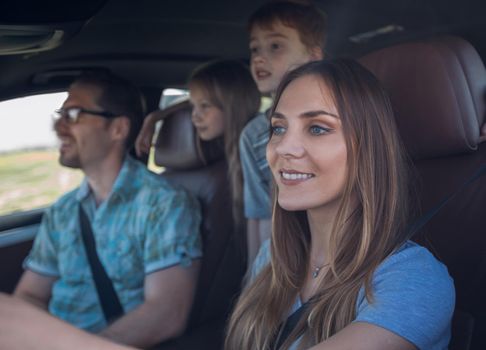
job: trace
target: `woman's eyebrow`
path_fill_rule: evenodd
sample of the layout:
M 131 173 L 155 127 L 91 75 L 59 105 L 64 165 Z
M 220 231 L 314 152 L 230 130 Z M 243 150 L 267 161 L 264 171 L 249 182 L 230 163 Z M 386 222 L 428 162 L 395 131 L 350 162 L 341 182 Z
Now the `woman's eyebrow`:
M 278 112 L 274 112 L 270 117 L 270 119 L 274 118 L 279 119 L 285 119 L 285 116 L 282 114 Z
M 317 117 L 321 115 L 327 115 L 339 119 L 338 115 L 334 114 L 335 113 L 328 112 L 324 110 L 310 110 L 312 111 L 307 111 L 300 114 L 300 116 L 306 118 L 310 118 Z
M 312 118 L 317 117 L 323 115 L 325 115 L 333 117 L 339 119 L 339 118 L 336 114 L 322 110 L 310 110 L 312 111 L 307 111 L 300 114 L 299 117 L 308 118 Z M 271 115 L 270 119 L 274 118 L 281 119 L 285 119 L 285 117 L 282 113 L 276 112 L 275 112 Z

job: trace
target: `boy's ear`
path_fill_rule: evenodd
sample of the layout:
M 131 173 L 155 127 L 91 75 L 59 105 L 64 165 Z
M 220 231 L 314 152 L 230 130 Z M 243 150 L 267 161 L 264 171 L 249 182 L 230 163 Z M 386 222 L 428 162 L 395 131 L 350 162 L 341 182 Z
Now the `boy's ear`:
M 322 48 L 318 46 L 314 46 L 309 50 L 310 52 L 310 56 L 311 60 L 315 61 L 322 60 L 324 56 L 322 50 Z

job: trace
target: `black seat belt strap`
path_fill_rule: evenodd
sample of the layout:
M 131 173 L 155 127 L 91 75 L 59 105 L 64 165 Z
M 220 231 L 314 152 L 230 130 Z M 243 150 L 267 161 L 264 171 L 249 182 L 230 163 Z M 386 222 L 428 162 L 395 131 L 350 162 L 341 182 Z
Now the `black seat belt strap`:
M 80 203 L 79 208 L 79 216 L 82 238 L 95 285 L 99 299 L 106 322 L 110 323 L 124 314 L 124 312 L 112 282 L 100 261 L 96 249 L 96 244 L 89 220 Z
M 273 343 L 270 347 L 270 349 L 279 349 L 283 344 L 297 324 L 308 307 L 309 302 L 305 302 L 307 303 L 302 304 L 299 308 L 292 313 L 280 327 L 277 337 Z
M 451 194 L 443 199 L 440 203 L 426 213 L 415 222 L 409 227 L 409 237 L 411 237 L 430 221 L 442 208 L 447 203 L 466 187 L 470 184 L 475 181 L 486 173 L 486 164 L 484 164 L 479 167 L 479 169 L 469 178 Z

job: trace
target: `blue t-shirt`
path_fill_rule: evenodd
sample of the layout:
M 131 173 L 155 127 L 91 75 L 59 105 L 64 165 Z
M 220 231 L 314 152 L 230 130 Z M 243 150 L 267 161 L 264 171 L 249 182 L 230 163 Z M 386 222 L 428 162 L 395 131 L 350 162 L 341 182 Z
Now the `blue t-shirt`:
M 251 219 L 271 219 L 271 191 L 272 177 L 266 157 L 266 148 L 269 138 L 269 121 L 265 114 L 260 113 L 246 125 L 241 134 L 239 141 L 240 157 L 244 181 L 243 187 L 244 205 L 244 213 L 246 218 Z
M 202 256 L 201 240 L 199 230 L 201 217 L 198 202 L 182 189 L 176 189 L 161 177 L 148 171 L 143 164 L 131 158 L 127 157 L 113 186 L 109 197 L 97 207 L 86 178 L 79 188 L 65 195 L 46 211 L 32 249 L 24 264 L 25 268 L 44 275 L 58 277 L 53 286 L 49 307 L 50 313 L 80 328 L 97 333 L 106 326 L 81 237 L 78 215 L 78 210 L 80 203 L 90 220 L 99 258 L 111 280 L 125 312 L 129 312 L 144 301 L 144 279 L 147 274 L 176 265 L 189 266 L 192 260 Z
M 453 281 L 449 275 L 446 267 L 441 263 L 425 248 L 420 246 L 413 242 L 409 241 L 380 264 L 373 276 L 372 284 L 373 302 L 369 302 L 365 297 L 364 288 L 359 291 L 356 308 L 357 315 L 353 322 L 366 322 L 386 329 L 404 338 L 415 345 L 420 350 L 447 350 L 450 339 L 451 321 L 455 303 L 455 293 Z M 263 244 L 252 270 L 252 277 L 256 275 L 270 260 L 269 240 Z M 290 314 L 302 305 L 299 297 L 289 312 Z M 292 345 L 291 350 L 297 349 L 298 341 Z

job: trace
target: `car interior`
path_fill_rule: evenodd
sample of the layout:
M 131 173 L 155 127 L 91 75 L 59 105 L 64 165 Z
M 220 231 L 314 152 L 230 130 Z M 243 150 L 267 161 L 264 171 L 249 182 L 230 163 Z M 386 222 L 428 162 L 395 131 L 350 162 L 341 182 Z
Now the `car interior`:
M 368 0 L 319 0 L 314 2 L 327 13 L 329 35 L 325 49 L 327 57 L 353 57 L 376 75 L 390 95 L 398 127 L 413 166 L 418 199 L 416 217 L 438 211 L 412 238 L 426 247 L 447 266 L 456 287 L 456 301 L 450 350 L 486 350 L 486 228 L 482 224 L 486 206 L 486 175 L 472 178 L 486 162 L 486 142 L 480 143 L 480 129 L 486 121 L 486 22 L 484 18 L 486 7 L 481 1 L 435 0 Z M 144 94 L 148 111 L 159 109 L 162 90 L 169 88 L 183 88 L 191 71 L 199 64 L 214 58 L 233 58 L 248 63 L 248 53 L 246 20 L 265 0 L 229 1 L 88 0 L 81 2 L 52 1 L 47 4 L 31 0 L 1 2 L 0 14 L 0 101 L 47 92 L 65 91 L 71 80 L 85 71 L 112 71 L 134 82 Z M 160 176 L 194 194 L 200 201 L 203 213 L 202 234 L 204 256 L 190 320 L 185 334 L 161 345 L 156 349 L 221 349 L 226 319 L 243 283 L 246 266 L 244 232 L 233 224 L 227 175 L 227 164 L 217 144 L 198 140 L 190 119 L 191 107 L 185 100 L 169 106 L 154 144 L 154 162 L 165 169 Z M 22 262 L 29 250 L 42 216 L 43 207 L 0 216 L 0 292 L 11 293 L 22 272 Z

